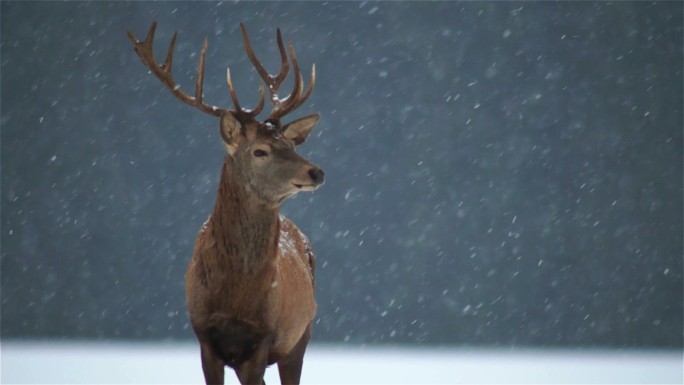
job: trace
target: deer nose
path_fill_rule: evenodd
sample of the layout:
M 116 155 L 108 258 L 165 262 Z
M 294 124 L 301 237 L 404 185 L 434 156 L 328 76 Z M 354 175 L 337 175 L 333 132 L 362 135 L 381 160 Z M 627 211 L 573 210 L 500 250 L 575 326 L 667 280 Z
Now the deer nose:
M 324 180 L 324 173 L 322 169 L 316 167 L 312 168 L 308 171 L 310 177 L 312 181 L 315 185 L 319 185 L 323 184 Z

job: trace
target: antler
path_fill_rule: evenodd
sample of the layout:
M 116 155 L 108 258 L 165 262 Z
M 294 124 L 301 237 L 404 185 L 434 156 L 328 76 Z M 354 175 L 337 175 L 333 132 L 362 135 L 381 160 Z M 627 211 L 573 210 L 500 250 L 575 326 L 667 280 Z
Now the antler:
M 278 95 L 279 88 L 285 79 L 289 70 L 289 66 L 288 57 L 282 39 L 280 29 L 277 30 L 277 42 L 281 58 L 281 68 L 278 74 L 274 76 L 269 74 L 257 58 L 252 47 L 246 30 L 242 22 L 240 26 L 247 55 L 262 79 L 268 86 L 271 102 L 275 105 L 268 118 L 269 120 L 277 120 L 297 108 L 307 100 L 313 89 L 315 82 L 315 63 L 312 67 L 311 80 L 306 90 L 302 94 L 303 86 L 303 82 L 296 55 L 293 44 L 289 43 L 290 58 L 295 73 L 294 88 L 290 95 L 281 100 Z M 228 82 L 232 97 L 234 92 L 230 78 L 230 73 L 228 70 Z M 237 97 L 232 98 L 237 107 Z
M 201 50 L 194 97 L 190 96 L 182 91 L 173 79 L 172 70 L 173 57 L 177 33 L 175 32 L 170 42 L 164 62 L 160 65 L 155 61 L 153 50 L 153 45 L 154 35 L 156 28 L 156 22 L 152 22 L 151 26 L 146 37 L 142 42 L 137 40 L 131 32 L 127 31 L 128 37 L 134 45 L 135 50 L 142 61 L 162 83 L 168 89 L 181 101 L 214 116 L 220 116 L 224 113 L 229 112 L 237 114 L 246 117 L 253 118 L 259 114 L 263 108 L 264 104 L 264 92 L 263 85 L 260 85 L 260 102 L 254 110 L 242 109 L 238 101 L 228 71 L 228 83 L 230 94 L 237 111 L 232 111 L 204 103 L 202 90 L 203 86 L 206 50 L 208 45 L 206 37 Z

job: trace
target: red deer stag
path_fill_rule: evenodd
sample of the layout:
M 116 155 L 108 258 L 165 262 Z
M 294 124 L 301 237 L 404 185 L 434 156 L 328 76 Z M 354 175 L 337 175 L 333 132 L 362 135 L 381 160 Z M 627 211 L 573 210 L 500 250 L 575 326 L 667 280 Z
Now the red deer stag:
M 153 54 L 153 42 L 156 25 L 154 21 L 144 41 L 139 41 L 128 31 L 129 36 L 140 59 L 174 96 L 184 102 L 220 119 L 220 134 L 227 151 L 223 165 L 214 209 L 197 236 L 192 257 L 186 275 L 186 296 L 191 323 L 200 345 L 203 372 L 207 384 L 224 384 L 224 366 L 233 367 L 241 384 L 262 384 L 266 366 L 277 362 L 281 383 L 299 383 L 304 353 L 311 335 L 312 322 L 316 309 L 313 293 L 315 258 L 307 239 L 294 223 L 279 214 L 279 207 L 283 201 L 301 191 L 314 191 L 324 183 L 324 172 L 295 152 L 295 146 L 302 144 L 319 120 L 319 114 L 309 115 L 282 125 L 281 119 L 305 102 L 311 93 L 315 82 L 315 65 L 312 69 L 310 84 L 305 88 L 293 46 L 289 43 L 289 58 L 278 29 L 277 41 L 282 63 L 277 75 L 270 75 L 256 57 L 244 26 L 240 25 L 247 55 L 267 87 L 274 107 L 266 120 L 259 122 L 256 117 L 264 108 L 264 86 L 260 84 L 260 99 L 257 107 L 251 110 L 241 107 L 227 70 L 227 85 L 235 109 L 221 109 L 203 102 L 202 88 L 207 44 L 206 38 L 201 50 L 194 97 L 182 92 L 172 77 L 172 67 L 176 33 L 172 37 L 164 62 L 158 65 Z M 294 71 L 293 91 L 286 98 L 279 98 L 278 91 L 289 71 L 291 64 Z

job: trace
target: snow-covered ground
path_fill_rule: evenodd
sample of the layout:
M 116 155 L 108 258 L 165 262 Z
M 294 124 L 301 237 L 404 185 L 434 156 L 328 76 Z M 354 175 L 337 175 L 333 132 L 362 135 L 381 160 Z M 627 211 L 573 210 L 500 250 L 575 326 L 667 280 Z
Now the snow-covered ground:
M 390 384 L 467 383 L 683 383 L 682 351 L 590 350 L 566 350 L 433 348 L 367 347 L 324 345 L 314 345 L 309 348 L 305 361 L 302 382 L 311 384 L 342 383 Z M 1 342 L 1 372 L 0 379 L 2 383 L 47 383 L 66 384 L 93 383 L 179 384 L 203 382 L 197 345 L 190 343 L 143 343 Z M 267 369 L 266 383 L 279 384 L 276 367 Z M 226 378 L 227 383 L 238 383 L 231 371 Z

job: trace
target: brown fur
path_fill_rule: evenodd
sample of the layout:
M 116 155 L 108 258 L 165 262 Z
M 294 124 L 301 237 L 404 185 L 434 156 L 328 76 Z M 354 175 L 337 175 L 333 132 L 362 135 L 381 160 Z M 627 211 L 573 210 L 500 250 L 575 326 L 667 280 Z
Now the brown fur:
M 228 154 L 224 162 L 214 210 L 197 237 L 193 254 L 186 276 L 186 294 L 192 325 L 201 345 L 204 369 L 207 383 L 223 382 L 222 374 L 214 367 L 227 365 L 235 369 L 243 383 L 258 380 L 259 374 L 255 377 L 241 376 L 241 372 L 249 371 L 252 360 L 262 360 L 257 366 L 292 360 L 292 354 L 302 354 L 310 335 L 311 324 L 316 310 L 313 294 L 313 277 L 315 258 L 307 240 L 295 224 L 278 214 L 278 207 L 267 204 L 250 194 L 242 184 L 237 181 L 235 160 Z M 301 366 L 291 369 L 280 368 L 282 381 L 293 371 L 298 372 L 290 381 L 298 382 Z M 262 341 L 268 341 L 267 346 L 261 346 Z M 294 361 L 301 362 L 301 358 L 294 357 Z
M 220 134 L 228 153 L 224 162 L 214 210 L 197 236 L 193 253 L 186 275 L 186 296 L 192 326 L 200 343 L 203 372 L 207 384 L 223 384 L 225 365 L 234 368 L 242 384 L 261 384 L 267 364 L 277 363 L 282 383 L 299 383 L 304 353 L 311 334 L 311 325 L 316 309 L 313 293 L 313 274 L 315 258 L 306 238 L 294 224 L 277 213 L 283 200 L 301 191 L 313 191 L 323 184 L 324 172 L 296 153 L 294 147 L 304 142 L 319 120 L 318 114 L 312 114 L 282 125 L 280 119 L 304 103 L 311 93 L 315 82 L 315 66 L 312 66 L 311 81 L 305 90 L 292 43 L 288 57 L 279 29 L 277 33 L 277 42 L 281 58 L 281 69 L 277 76 L 269 75 L 254 54 L 245 27 L 240 25 L 247 55 L 267 87 L 274 107 L 266 121 L 261 123 L 256 120 L 264 105 L 264 87 L 260 93 L 260 102 L 253 110 L 241 108 L 228 70 L 227 83 L 235 109 L 220 108 L 204 103 L 202 94 L 207 41 L 202 47 L 194 97 L 183 92 L 173 79 L 172 66 L 176 35 L 171 39 L 165 60 L 160 66 L 154 57 L 153 45 L 156 22 L 153 22 L 144 41 L 138 41 L 130 31 L 128 35 L 140 59 L 173 95 L 183 102 L 220 119 Z M 279 98 L 278 91 L 287 74 L 291 62 L 295 76 L 294 89 L 288 97 Z

